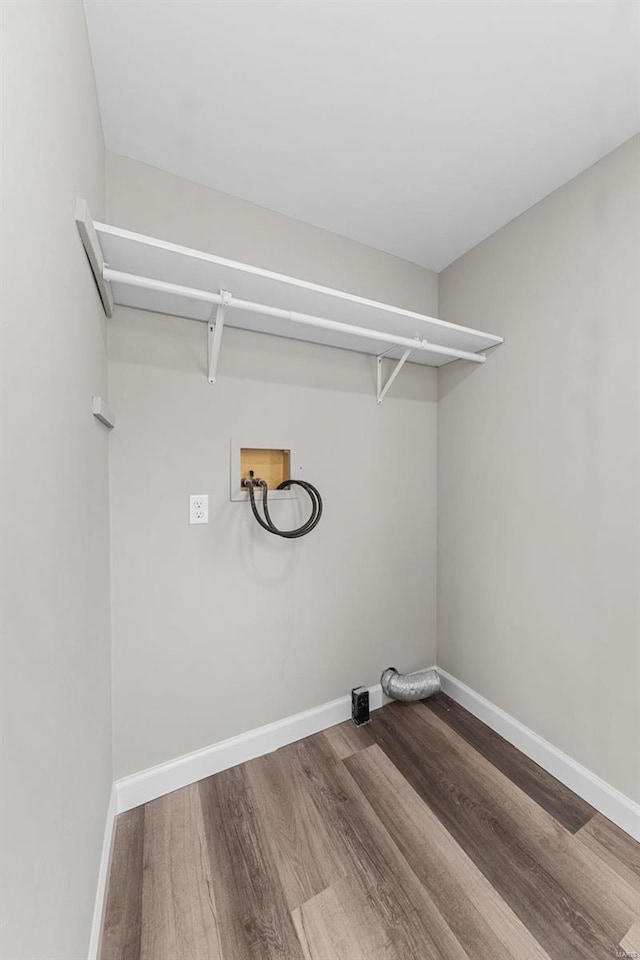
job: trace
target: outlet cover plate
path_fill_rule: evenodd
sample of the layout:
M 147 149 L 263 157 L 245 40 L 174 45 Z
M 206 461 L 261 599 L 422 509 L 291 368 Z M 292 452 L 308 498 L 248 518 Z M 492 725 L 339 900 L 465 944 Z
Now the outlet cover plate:
M 189 502 L 189 520 L 190 524 L 204 524 L 208 523 L 208 494 L 190 495 Z

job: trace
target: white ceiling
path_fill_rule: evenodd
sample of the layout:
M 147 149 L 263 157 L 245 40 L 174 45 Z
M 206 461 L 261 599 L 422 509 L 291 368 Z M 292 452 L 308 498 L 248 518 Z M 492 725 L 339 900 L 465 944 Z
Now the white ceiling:
M 438 270 L 640 130 L 639 4 L 632 0 L 244 0 L 85 0 L 107 148 L 111 150 Z

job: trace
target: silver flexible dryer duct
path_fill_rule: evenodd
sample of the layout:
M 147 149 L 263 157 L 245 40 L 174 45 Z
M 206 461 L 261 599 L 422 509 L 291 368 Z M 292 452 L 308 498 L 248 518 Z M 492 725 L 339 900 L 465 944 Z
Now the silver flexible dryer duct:
M 440 678 L 436 670 L 426 669 L 406 674 L 400 674 L 394 667 L 385 670 L 381 677 L 381 685 L 384 693 L 391 698 L 404 701 L 412 701 L 424 699 L 441 690 Z

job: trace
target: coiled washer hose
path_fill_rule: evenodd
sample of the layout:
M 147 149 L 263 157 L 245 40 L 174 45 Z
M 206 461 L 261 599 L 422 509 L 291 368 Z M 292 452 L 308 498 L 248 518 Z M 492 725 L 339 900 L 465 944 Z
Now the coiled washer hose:
M 291 530 L 281 530 L 275 526 L 270 516 L 267 502 L 268 486 L 264 480 L 255 480 L 251 479 L 243 483 L 248 488 L 251 506 L 255 518 L 262 528 L 275 535 L 290 539 L 302 537 L 315 528 L 322 514 L 323 506 L 321 497 L 317 489 L 311 484 L 305 481 L 292 479 L 284 481 L 277 486 L 277 490 L 287 489 L 293 485 L 299 486 L 306 491 L 312 502 L 312 512 L 307 521 L 301 527 Z M 264 521 L 258 511 L 255 500 L 254 485 L 262 487 L 262 502 L 265 518 Z

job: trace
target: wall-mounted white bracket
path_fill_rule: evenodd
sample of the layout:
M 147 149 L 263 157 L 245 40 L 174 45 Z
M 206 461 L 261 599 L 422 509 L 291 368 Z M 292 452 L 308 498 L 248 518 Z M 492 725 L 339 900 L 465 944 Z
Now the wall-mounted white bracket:
M 92 412 L 94 417 L 110 429 L 115 426 L 115 421 L 114 416 L 111 410 L 101 397 L 93 397 L 92 402 Z
M 77 228 L 81 238 L 90 264 L 106 316 L 110 318 L 113 314 L 114 301 L 110 283 L 103 277 L 103 271 L 106 266 L 101 247 L 86 201 L 79 198 L 76 202 L 75 217 Z
M 383 361 L 391 351 L 387 351 L 376 358 L 377 370 L 377 403 L 381 404 L 390 387 L 398 375 L 401 369 L 411 353 L 411 349 L 406 349 L 398 360 L 393 370 L 384 385 L 382 383 Z
M 208 324 L 208 381 L 211 385 L 216 382 L 216 376 L 224 323 L 225 309 L 230 303 L 232 299 L 231 292 L 220 290 L 221 303 L 217 305 L 214 318 L 213 313 Z

